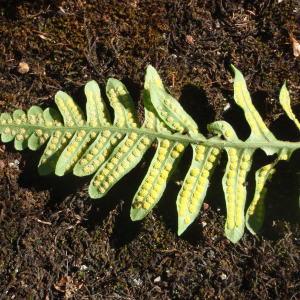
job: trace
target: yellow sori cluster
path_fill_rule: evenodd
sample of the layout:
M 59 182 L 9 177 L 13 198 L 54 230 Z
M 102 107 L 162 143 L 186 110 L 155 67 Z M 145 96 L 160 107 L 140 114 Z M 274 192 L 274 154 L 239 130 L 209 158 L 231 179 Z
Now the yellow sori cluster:
M 17 130 L 13 128 L 7 127 L 3 130 L 3 132 L 4 134 L 14 136 L 17 134 Z
M 133 208 L 142 208 L 146 210 L 150 209 L 157 201 L 164 189 L 175 159 L 178 157 L 177 154 L 181 153 L 184 149 L 184 145 L 180 143 L 175 144 L 171 144 L 169 140 L 160 140 L 157 151 L 145 178 L 138 191 L 133 203 Z M 176 155 L 174 158 L 174 152 Z
M 89 111 L 88 110 L 89 123 L 92 127 L 96 127 L 100 125 L 108 126 L 110 124 L 105 114 L 105 108 L 101 98 L 100 94 L 96 94 L 91 91 L 87 91 L 86 95 L 88 99 Z
M 29 134 L 27 133 L 28 131 L 24 128 L 14 128 L 6 127 L 5 129 L 4 127 L 3 133 L 7 135 L 16 136 L 16 140 L 18 141 L 22 141 L 29 138 Z M 11 117 L 9 115 L 9 117 L 1 119 L 1 125 L 11 125 L 14 123 Z M 23 114 L 22 117 L 23 117 L 21 122 L 21 118 L 17 118 L 14 120 L 16 123 L 16 119 L 18 121 L 18 125 L 22 123 L 25 123 L 27 119 L 25 114 Z M 24 119 L 25 121 L 22 120 Z
M 37 113 L 35 114 L 28 114 L 28 120 L 29 124 L 34 125 L 43 125 L 45 122 L 44 118 L 42 113 Z M 26 116 L 25 114 L 20 117 L 22 118 L 17 118 L 15 121 L 18 125 L 25 121 L 26 121 Z
M 41 129 L 36 129 L 34 133 L 35 133 L 35 134 L 38 138 L 39 144 L 41 145 L 45 143 L 46 141 L 50 136 L 48 132 L 43 132 L 43 130 Z
M 160 76 L 157 77 L 153 80 L 156 86 L 162 89 L 164 89 L 163 83 L 162 82 L 160 78 L 158 77 Z M 146 81 L 144 86 L 146 90 L 149 90 L 150 86 L 149 87 L 148 81 Z
M 100 193 L 104 193 L 125 173 L 135 160 L 140 158 L 142 152 L 145 148 L 151 144 L 151 140 L 146 137 L 141 138 L 139 142 L 137 142 L 139 137 L 136 133 L 131 133 L 124 140 L 116 152 L 100 170 L 93 180 L 93 185 L 97 188 Z
M 275 169 L 273 168 L 272 164 L 269 164 L 260 169 L 257 178 L 256 188 L 254 197 L 248 209 L 248 214 L 253 216 L 254 212 L 257 214 L 258 218 L 262 218 L 263 212 L 262 210 L 263 206 L 263 201 L 267 191 L 268 190 L 264 187 L 267 180 L 270 180 L 274 173 L 275 173 Z
M 223 126 L 222 127 L 222 131 L 224 136 L 227 140 L 231 140 L 235 138 L 236 136 L 234 131 L 231 127 Z
M 72 99 L 68 96 L 66 100 L 63 99 L 59 97 L 56 98 L 58 107 L 61 111 L 65 121 L 65 125 L 68 126 L 73 126 L 76 124 L 80 126 L 83 126 L 85 122 L 84 121 L 78 107 L 77 106 Z
M 198 132 L 198 128 L 187 118 L 183 116 L 183 118 L 181 118 L 179 122 L 177 122 L 173 123 L 171 115 L 166 119 L 171 118 L 171 122 L 167 120 L 168 123 L 172 123 L 172 127 L 174 127 L 177 131 L 181 132 L 185 129 L 183 128 L 188 128 L 189 132 L 197 133 Z M 181 116 L 182 112 L 182 108 L 181 110 L 180 106 L 176 105 L 178 103 L 174 102 L 177 100 L 170 99 L 169 100 L 167 96 L 164 100 L 164 105 L 165 103 L 166 107 L 170 109 L 172 113 L 174 113 L 175 116 Z M 180 125 L 183 124 L 184 124 L 184 127 L 182 126 Z
M 195 148 L 195 160 L 198 162 L 203 161 L 205 158 L 206 153 L 205 155 L 206 149 L 209 153 L 209 154 L 207 158 L 207 162 L 209 162 L 213 165 L 217 158 L 220 153 L 220 151 L 219 149 L 214 147 L 212 148 L 206 148 L 205 146 L 201 145 L 197 145 Z
M 13 117 L 14 121 L 13 123 L 18 124 L 16 125 L 20 125 L 28 122 L 27 116 L 26 115 L 24 111 L 22 114 L 16 117 L 16 116 Z
M 79 161 L 79 165 L 80 164 L 84 173 L 89 174 L 93 173 L 105 160 L 110 152 L 107 150 L 113 146 L 123 135 L 119 133 L 113 134 L 108 130 L 104 130 L 97 138 L 97 139 L 94 143 L 83 156 Z M 97 134 L 96 135 L 96 131 L 91 133 L 91 138 L 95 138 Z
M 6 124 L 10 125 L 14 122 L 13 121 L 11 117 L 8 113 L 3 113 L 1 114 L 0 123 L 2 125 L 8 125 Z
M 130 108 L 130 102 L 123 96 L 128 96 L 128 94 L 124 88 L 122 87 L 118 87 L 117 90 L 113 89 L 108 90 L 108 94 L 111 104 L 115 111 L 115 115 L 117 118 L 116 126 L 123 127 L 126 123 L 132 127 L 137 127 L 137 122 L 136 124 L 135 118 L 133 114 L 130 110 L 125 107 L 129 106 Z M 121 96 L 125 98 L 123 98 L 123 102 L 122 104 L 118 98 L 118 96 Z
M 20 128 L 19 127 L 18 132 L 16 135 L 16 139 L 17 141 L 21 141 L 25 140 L 29 138 L 29 136 L 30 135 L 26 134 L 26 129 L 24 128 Z
M 263 217 L 263 201 L 267 190 L 268 189 L 264 188 L 259 192 L 255 192 L 255 193 L 254 197 L 249 207 L 247 212 L 249 216 L 251 216 L 255 213 L 257 218 L 260 219 L 264 218 Z
M 153 130 L 155 129 L 156 122 L 156 118 L 154 113 L 149 111 L 146 112 L 145 121 L 143 127 L 148 129 Z
M 90 133 L 85 131 L 86 130 L 80 130 L 80 131 L 76 133 L 75 139 L 72 140 L 66 148 L 64 152 L 64 153 L 66 160 L 66 164 L 65 168 L 66 170 L 71 168 L 79 159 L 87 148 L 92 138 L 91 133 L 95 138 L 96 134 L 95 132 Z M 67 131 L 66 135 L 67 139 L 72 137 L 72 133 Z
M 72 135 L 70 136 L 67 132 L 64 136 L 61 131 L 57 130 L 53 133 L 53 134 L 43 154 L 41 162 L 45 163 L 49 157 L 53 155 L 56 151 L 66 145 L 69 140 L 71 139 Z M 39 138 L 40 143 L 45 142 L 46 140 L 42 131 L 43 130 L 38 129 L 35 133 Z M 68 135 L 69 137 L 66 136 Z
M 14 124 L 19 125 L 26 124 L 28 121 L 26 114 L 23 111 L 23 114 L 19 116 L 12 119 L 10 115 L 6 114 L 1 115 L 1 119 L 0 124 L 3 125 L 12 125 Z M 14 128 L 6 127 L 3 131 L 5 134 L 15 136 L 18 141 L 21 141 L 28 138 L 29 136 L 26 129 L 21 127 L 22 128 Z M 44 121 L 43 116 L 39 114 L 38 117 L 40 118 L 35 118 L 33 123 L 32 122 L 33 119 L 30 119 L 31 123 L 32 124 L 37 124 L 37 121 L 39 121 L 41 125 Z M 31 117 L 32 115 L 28 116 Z
M 184 127 L 176 120 L 166 111 L 162 111 L 161 114 L 166 120 L 167 122 L 170 126 L 170 127 L 179 132 L 183 132 L 184 131 Z
M 46 127 L 50 127 L 50 128 L 54 126 L 57 127 L 59 127 L 63 125 L 60 121 L 56 120 L 50 121 L 51 120 L 45 122 Z
M 194 124 L 189 121 L 188 118 L 183 118 L 182 120 L 178 120 L 177 116 L 181 116 L 182 110 L 173 102 L 177 100 L 170 99 L 166 96 L 163 100 L 164 106 L 165 104 L 164 108 L 160 107 L 158 108 L 159 113 L 166 121 L 171 128 L 179 132 L 183 132 L 186 128 L 188 128 L 190 132 L 197 133 L 198 129 L 194 126 Z M 184 126 L 181 125 L 184 124 Z
M 13 121 L 10 115 L 6 113 L 2 113 L 4 114 L 1 114 L 0 124 L 3 125 L 12 125 L 13 123 Z M 3 129 L 3 133 L 9 135 L 15 136 L 17 132 L 16 131 L 16 130 L 9 128 L 11 127 L 6 127 Z
M 46 125 L 47 126 L 51 126 L 55 125 L 60 127 L 61 123 L 55 120 L 54 122 L 45 122 L 45 120 L 42 113 L 28 113 L 28 118 L 24 112 L 17 116 L 12 119 L 10 115 L 6 115 L 1 118 L 0 125 L 11 125 L 15 124 L 19 127 L 14 128 L 6 127 L 3 132 L 8 135 L 16 136 L 16 141 L 22 141 L 28 139 L 32 132 L 20 126 L 23 124 L 25 125 L 28 124 L 40 126 Z M 43 144 L 50 136 L 48 132 L 44 133 L 41 128 L 37 128 L 34 132 L 39 139 L 39 144 Z
M 244 202 L 246 194 L 244 184 L 248 171 L 250 167 L 251 159 L 251 155 L 248 153 L 243 153 L 240 155 L 238 155 L 237 150 L 233 148 L 229 148 L 227 151 L 229 157 L 228 160 L 228 164 L 229 164 L 226 177 L 226 189 L 225 191 L 227 203 L 227 226 L 230 230 L 234 228 L 234 226 L 238 227 L 242 225 L 243 221 L 244 213 Z
M 288 153 L 283 153 L 279 155 L 279 159 L 282 160 L 288 160 L 289 158 L 289 157 Z
M 203 145 L 198 145 L 195 149 L 195 160 L 191 167 L 183 184 L 180 194 L 179 193 L 178 212 L 179 216 L 181 217 L 185 216 L 184 222 L 188 225 L 191 221 L 191 217 L 187 214 L 195 214 L 199 208 L 199 201 L 203 193 L 206 189 L 208 184 L 208 179 L 210 175 L 217 157 L 220 153 L 220 150 L 217 148 L 208 148 L 206 153 L 206 149 Z M 204 162 L 205 156 L 206 154 L 206 159 Z
M 132 112 L 128 111 L 126 115 L 127 123 L 129 126 L 130 124 L 130 127 L 136 128 L 137 126 L 137 122 L 136 124 L 135 118 Z
M 38 112 L 32 113 L 33 112 L 28 112 L 28 120 L 29 124 L 34 125 L 36 125 L 50 127 L 56 126 L 57 127 L 62 126 L 62 124 L 60 121 L 56 120 L 51 117 L 47 118 L 45 118 L 42 112 Z M 16 124 L 21 124 L 27 121 L 26 115 L 24 113 L 22 116 L 16 119 Z

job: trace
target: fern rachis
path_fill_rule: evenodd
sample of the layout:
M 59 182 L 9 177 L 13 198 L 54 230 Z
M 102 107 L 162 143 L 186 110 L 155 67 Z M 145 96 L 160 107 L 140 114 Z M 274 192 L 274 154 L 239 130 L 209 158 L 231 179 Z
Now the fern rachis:
M 225 234 L 231 241 L 236 242 L 242 237 L 245 226 L 253 233 L 258 232 L 263 224 L 265 188 L 266 182 L 270 179 L 279 160 L 288 160 L 294 151 L 300 148 L 300 142 L 289 142 L 277 140 L 264 123 L 261 117 L 253 105 L 242 74 L 235 67 L 234 99 L 243 110 L 251 131 L 249 138 L 244 141 L 239 139 L 231 125 L 224 121 L 217 121 L 208 125 L 208 130 L 215 135 L 208 139 L 199 132 L 197 125 L 176 100 L 166 91 L 158 74 L 154 68 L 149 66 L 146 74 L 144 94 L 145 120 L 141 126 L 136 116 L 132 100 L 125 86 L 117 79 L 109 79 L 106 88 L 107 97 L 114 112 L 114 119 L 112 123 L 106 104 L 102 99 L 99 87 L 95 81 L 88 82 L 85 87 L 87 119 L 71 97 L 63 92 L 58 92 L 54 98 L 60 112 L 50 108 L 43 110 L 35 105 L 26 112 L 17 109 L 13 114 L 2 113 L 0 119 L 0 130 L 2 142 L 14 141 L 14 145 L 17 150 L 29 149 L 36 150 L 48 142 L 38 165 L 39 174 L 46 175 L 53 172 L 60 176 L 72 171 L 77 176 L 93 175 L 89 188 L 89 193 L 92 198 L 101 198 L 125 175 L 140 162 L 144 154 L 154 142 L 157 143 L 156 151 L 145 177 L 134 197 L 130 214 L 133 220 L 140 220 L 145 217 L 160 199 L 170 178 L 186 148 L 191 146 L 193 153 L 191 164 L 177 198 L 178 224 L 178 234 L 182 234 L 198 215 L 209 185 L 209 181 L 221 154 L 225 150 L 228 160 L 222 182 L 227 210 L 227 218 L 225 226 Z M 253 159 L 253 155 L 257 149 L 261 149 L 268 155 L 276 154 L 277 158 L 271 163 L 257 170 L 255 176 L 256 186 L 253 198 L 246 211 L 246 192 L 245 182 Z M 280 103 L 290 119 L 294 121 L 299 130 L 300 126 L 290 107 L 289 94 L 284 84 L 280 93 Z

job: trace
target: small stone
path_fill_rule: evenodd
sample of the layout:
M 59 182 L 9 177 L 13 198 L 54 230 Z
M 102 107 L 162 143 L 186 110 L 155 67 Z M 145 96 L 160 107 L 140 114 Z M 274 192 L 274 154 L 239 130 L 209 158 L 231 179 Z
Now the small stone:
M 160 282 L 161 281 L 161 277 L 159 276 L 154 279 L 154 283 Z
M 5 168 L 5 164 L 4 160 L 0 160 L 0 170 L 3 170 Z
M 134 278 L 133 281 L 134 285 L 139 286 L 140 286 L 144 283 L 143 282 L 140 278 Z
M 18 169 L 19 167 L 20 162 L 17 160 L 12 161 L 14 162 L 9 162 L 8 165 L 10 167 Z
M 29 69 L 29 65 L 25 62 L 20 62 L 18 66 L 18 71 L 20 74 L 24 74 L 28 73 L 30 68 Z
M 194 45 L 195 40 L 194 40 L 193 36 L 189 35 L 186 35 L 186 42 L 191 45 Z
M 203 209 L 204 211 L 208 209 L 209 208 L 209 204 L 205 202 L 203 204 Z
M 201 223 L 203 228 L 206 227 L 207 223 L 204 221 L 202 222 Z
M 80 266 L 80 271 L 85 271 L 89 268 L 87 266 L 83 264 L 83 265 Z
M 293 54 L 295 57 L 299 57 L 300 55 L 300 44 L 298 40 L 296 40 L 291 34 L 290 39 L 292 45 L 293 53 Z
M 230 109 L 231 107 L 230 103 L 227 103 L 223 109 L 224 112 Z

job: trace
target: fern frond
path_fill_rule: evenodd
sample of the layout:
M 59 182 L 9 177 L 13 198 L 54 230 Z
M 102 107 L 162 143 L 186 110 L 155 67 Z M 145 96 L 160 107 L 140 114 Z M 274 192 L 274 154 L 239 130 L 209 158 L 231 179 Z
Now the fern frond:
M 87 99 L 86 108 L 86 116 L 69 95 L 61 91 L 56 94 L 55 99 L 59 111 L 52 108 L 42 109 L 36 106 L 31 107 L 27 112 L 16 110 L 12 114 L 2 113 L 0 117 L 0 125 L 1 141 L 5 143 L 14 141 L 14 147 L 18 150 L 29 149 L 36 150 L 47 143 L 39 163 L 38 172 L 43 175 L 54 173 L 60 177 L 71 171 L 78 176 L 93 175 L 89 188 L 90 198 L 101 198 L 124 176 L 138 164 L 152 144 L 157 143 L 156 150 L 148 170 L 133 199 L 130 215 L 133 221 L 143 219 L 153 208 L 161 198 L 170 179 L 187 147 L 192 146 L 193 156 L 176 201 L 178 216 L 178 235 L 182 234 L 198 215 L 207 192 L 212 174 L 218 163 L 222 151 L 226 152 L 228 161 L 222 181 L 227 211 L 225 234 L 232 242 L 237 242 L 242 236 L 246 226 L 253 235 L 258 232 L 263 224 L 265 206 L 266 184 L 275 171 L 276 164 L 281 160 L 289 160 L 294 151 L 300 148 L 300 142 L 287 142 L 278 140 L 265 124 L 252 102 L 242 73 L 233 66 L 235 75 L 234 84 L 234 99 L 242 109 L 251 130 L 249 137 L 244 141 L 239 138 L 230 124 L 224 121 L 217 121 L 208 125 L 208 130 L 215 135 L 209 139 L 200 133 L 197 125 L 176 99 L 167 92 L 158 73 L 153 67 L 149 66 L 146 73 L 143 95 L 145 114 L 144 124 L 140 125 L 136 113 L 133 102 L 126 87 L 117 79 L 108 79 L 105 93 L 114 112 L 114 119 L 110 116 L 105 102 L 102 97 L 98 84 L 94 81 L 87 82 L 84 90 Z M 256 185 L 252 201 L 246 210 L 247 191 L 245 183 L 252 164 L 254 152 L 260 148 L 268 155 L 276 155 L 274 161 L 258 169 L 255 174 Z M 288 91 L 285 84 L 280 91 L 280 103 L 290 119 L 300 128 L 299 123 L 291 109 Z
M 217 163 L 220 152 L 219 148 L 211 146 L 198 145 L 192 144 L 193 156 L 191 164 L 178 195 L 176 205 L 177 203 L 178 219 L 178 235 L 182 234 L 186 229 L 196 218 L 200 210 L 206 194 L 209 185 L 209 181 L 212 174 Z
M 290 99 L 290 95 L 285 82 L 280 91 L 279 99 L 281 105 L 284 110 L 289 118 L 293 121 L 299 130 L 300 130 L 300 123 L 293 112 L 291 108 Z

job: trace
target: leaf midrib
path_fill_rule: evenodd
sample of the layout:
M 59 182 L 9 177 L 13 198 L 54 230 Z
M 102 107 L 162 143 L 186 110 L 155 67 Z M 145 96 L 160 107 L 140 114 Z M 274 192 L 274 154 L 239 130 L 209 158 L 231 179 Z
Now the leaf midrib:
M 71 131 L 75 132 L 80 130 L 102 132 L 100 131 L 109 130 L 113 132 L 121 133 L 125 134 L 134 132 L 141 136 L 149 136 L 155 138 L 167 139 L 173 141 L 185 143 L 196 144 L 203 144 L 207 146 L 217 147 L 223 149 L 226 147 L 233 147 L 243 149 L 243 148 L 252 149 L 258 149 L 268 147 L 278 148 L 277 152 L 284 148 L 289 150 L 294 151 L 300 148 L 300 142 L 295 142 L 283 141 L 275 139 L 274 141 L 254 141 L 252 142 L 239 140 L 235 141 L 230 141 L 219 139 L 215 137 L 212 139 L 206 139 L 201 137 L 195 138 L 185 135 L 176 133 L 176 134 L 161 133 L 156 131 L 146 129 L 142 127 L 138 128 L 123 127 L 123 128 L 112 125 L 110 126 L 93 127 L 89 126 L 59 126 L 49 127 L 41 125 L 25 124 L 5 124 L 0 126 L 0 131 L 6 128 L 14 129 L 16 130 L 21 128 L 35 130 L 40 129 L 51 133 L 58 130 L 63 131 Z

